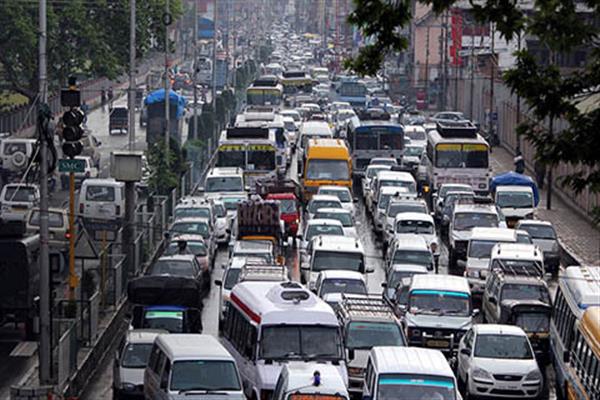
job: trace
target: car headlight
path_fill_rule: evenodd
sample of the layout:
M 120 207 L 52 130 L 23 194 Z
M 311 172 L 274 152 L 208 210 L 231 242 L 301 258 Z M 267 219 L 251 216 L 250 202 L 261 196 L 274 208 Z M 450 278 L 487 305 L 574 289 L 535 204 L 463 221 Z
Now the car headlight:
M 530 371 L 525 378 L 526 381 L 538 381 L 542 380 L 542 376 L 541 372 L 538 369 Z
M 136 385 L 132 383 L 129 383 L 125 382 L 121 384 L 121 389 L 125 391 L 134 391 L 136 387 Z
M 491 380 L 492 380 L 492 378 L 491 374 L 487 371 L 481 368 L 477 367 L 475 367 L 472 371 L 471 375 L 474 379 Z

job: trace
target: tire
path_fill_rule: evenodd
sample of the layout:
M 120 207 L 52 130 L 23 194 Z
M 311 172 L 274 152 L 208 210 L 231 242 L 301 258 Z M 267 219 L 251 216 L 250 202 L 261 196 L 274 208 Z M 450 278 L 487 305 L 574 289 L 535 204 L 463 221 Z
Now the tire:
M 24 167 L 27 162 L 27 158 L 26 154 L 20 151 L 17 151 L 11 155 L 11 162 L 14 167 L 18 169 Z

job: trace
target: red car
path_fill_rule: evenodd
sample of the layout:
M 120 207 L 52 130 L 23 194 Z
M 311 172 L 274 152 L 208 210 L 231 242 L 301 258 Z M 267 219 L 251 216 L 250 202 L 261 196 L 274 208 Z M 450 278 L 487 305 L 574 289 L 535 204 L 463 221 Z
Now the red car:
M 280 202 L 280 218 L 284 221 L 285 225 L 286 234 L 296 236 L 300 223 L 300 211 L 298 205 L 298 201 L 294 193 L 271 193 L 266 196 L 266 200 L 276 200 Z

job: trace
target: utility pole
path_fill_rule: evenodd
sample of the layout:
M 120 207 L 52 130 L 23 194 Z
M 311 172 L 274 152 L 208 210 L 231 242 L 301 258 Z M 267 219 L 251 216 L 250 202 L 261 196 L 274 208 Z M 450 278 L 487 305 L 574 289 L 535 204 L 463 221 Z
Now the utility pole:
M 129 49 L 130 53 L 129 58 L 129 88 L 128 109 L 129 124 L 128 128 L 129 140 L 129 151 L 133 151 L 135 146 L 135 110 L 136 88 L 135 70 L 136 46 L 136 0 L 130 0 L 130 38 Z
M 430 45 L 430 27 L 428 24 L 426 32 L 426 47 L 425 70 L 425 95 L 426 101 L 425 108 L 428 109 L 429 105 L 429 67 Z
M 40 255 L 39 259 L 40 275 L 40 306 L 39 369 L 38 367 L 40 384 L 52 384 L 51 340 L 50 299 L 49 233 L 48 228 L 48 186 L 47 143 L 46 138 L 47 132 L 43 132 L 40 126 L 40 210 Z M 47 56 L 46 52 L 47 36 L 47 5 L 46 0 L 39 0 L 39 104 L 39 110 L 46 106 L 47 98 Z
M 552 171 L 553 169 L 552 164 L 548 164 L 547 179 L 547 198 L 546 200 L 547 210 L 551 210 L 552 203 L 553 181 L 553 176 Z M 550 136 L 553 136 L 553 123 L 554 118 L 550 116 L 549 123 L 549 132 Z
M 165 26 L 165 72 L 165 80 L 164 84 L 165 88 L 165 154 L 166 166 L 170 164 L 169 156 L 170 152 L 170 88 L 169 65 L 169 39 L 168 35 L 169 31 L 169 26 L 171 22 L 170 9 L 170 4 L 169 0 L 166 0 L 165 19 L 163 22 Z
M 490 31 L 491 33 L 491 63 L 490 70 L 491 68 L 490 79 L 490 101 L 489 124 L 489 128 L 490 138 L 494 137 L 492 134 L 494 131 L 494 90 L 495 66 L 496 62 L 495 55 L 495 28 L 492 22 Z
M 469 116 L 472 121 L 474 120 L 474 81 L 475 59 L 475 41 L 474 30 L 472 27 L 471 34 L 471 43 L 470 66 L 470 106 L 469 110 L 470 110 Z
M 198 64 L 197 66 L 198 59 L 197 46 L 198 30 L 198 10 L 197 5 L 198 1 L 196 0 L 194 3 L 194 21 L 193 46 L 194 44 L 193 55 L 194 59 L 193 64 L 194 68 L 193 79 L 193 86 L 194 84 L 193 93 L 194 102 L 193 117 L 193 125 L 194 139 L 198 138 L 198 131 L 197 133 L 198 125 L 198 112 L 197 108 L 198 103 L 197 82 Z
M 520 101 L 520 97 L 517 93 L 516 100 L 516 124 L 519 125 L 520 123 L 521 116 L 520 115 L 520 105 L 521 105 Z M 520 152 L 521 146 L 521 139 L 519 135 L 517 133 L 516 140 L 516 150 Z M 521 31 L 519 30 L 517 37 L 518 42 L 517 47 L 517 49 L 520 53 L 521 49 Z
M 213 115 L 213 130 L 216 130 L 212 134 L 213 139 L 212 143 L 217 143 L 218 133 L 218 124 L 216 116 L 216 100 L 217 70 L 217 56 L 216 58 L 217 50 L 217 8 L 218 4 L 217 0 L 213 0 L 213 39 L 212 48 L 213 52 L 212 57 L 212 82 L 211 99 Z M 212 148 L 209 148 L 209 151 L 212 151 Z

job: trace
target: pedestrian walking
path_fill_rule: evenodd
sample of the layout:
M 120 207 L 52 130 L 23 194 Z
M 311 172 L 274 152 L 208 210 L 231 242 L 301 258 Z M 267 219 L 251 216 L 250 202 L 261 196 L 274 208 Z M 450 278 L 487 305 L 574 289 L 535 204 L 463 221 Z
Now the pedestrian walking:
M 104 106 L 106 102 L 106 91 L 104 87 L 101 90 L 101 105 Z
M 515 172 L 522 174 L 525 172 L 525 163 L 524 159 L 520 150 L 517 150 L 516 154 L 514 158 Z
M 80 107 L 81 110 L 83 114 L 83 122 L 84 126 L 87 126 L 88 115 L 89 107 L 85 101 L 84 100 Z
M 112 109 L 113 97 L 113 89 L 111 85 L 108 90 L 108 95 L 109 109 Z
M 536 178 L 536 182 L 538 187 L 540 190 L 544 188 L 544 180 L 546 173 L 546 168 L 545 164 L 541 161 L 540 160 L 536 160 L 534 164 L 534 170 Z

